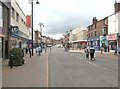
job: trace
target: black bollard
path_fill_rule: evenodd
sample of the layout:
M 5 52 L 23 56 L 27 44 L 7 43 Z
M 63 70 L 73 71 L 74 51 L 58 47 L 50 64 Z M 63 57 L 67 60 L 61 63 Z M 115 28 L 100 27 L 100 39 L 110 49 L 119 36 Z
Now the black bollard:
M 9 62 L 10 60 L 9 65 L 12 70 L 13 66 L 13 55 L 12 54 L 10 58 Z

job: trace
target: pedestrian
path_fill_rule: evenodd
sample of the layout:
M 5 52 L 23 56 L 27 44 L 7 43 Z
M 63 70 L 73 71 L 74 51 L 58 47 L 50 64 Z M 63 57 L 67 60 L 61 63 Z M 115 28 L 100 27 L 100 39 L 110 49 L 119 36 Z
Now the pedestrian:
M 85 49 L 86 59 L 89 59 L 89 48 L 86 47 Z
M 30 59 L 31 57 L 31 48 L 29 48 L 29 49 Z
M 28 47 L 26 47 L 26 55 L 28 52 Z
M 102 46 L 101 48 L 100 51 L 101 49 L 101 54 L 103 54 L 104 48 Z
M 114 55 L 117 55 L 117 47 L 115 45 L 114 51 L 115 49 Z
M 38 47 L 37 45 L 35 52 L 36 50 L 36 55 L 38 52 Z
M 95 61 L 94 55 L 95 51 L 94 47 L 92 45 L 90 48 L 90 59 L 93 61 Z
M 40 57 L 41 49 L 42 49 L 40 45 L 38 48 L 38 54 Z
M 45 54 L 47 50 L 47 48 L 46 43 L 45 45 L 44 43 Z
M 118 47 L 118 54 L 120 54 L 120 47 Z

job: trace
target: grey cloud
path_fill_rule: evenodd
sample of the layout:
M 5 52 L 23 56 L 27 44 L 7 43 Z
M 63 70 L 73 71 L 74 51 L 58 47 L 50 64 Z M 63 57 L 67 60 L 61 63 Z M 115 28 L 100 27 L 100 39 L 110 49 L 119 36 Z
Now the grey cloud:
M 50 28 L 49 30 L 45 30 L 44 33 L 49 35 L 52 34 L 52 35 L 60 33 L 62 34 L 66 32 L 64 31 L 70 30 L 74 28 L 78 27 L 84 24 L 84 25 L 88 26 L 86 25 L 90 22 L 89 19 L 85 18 L 87 17 L 82 17 L 82 20 L 81 17 L 77 16 L 78 17 L 73 17 L 68 15 L 67 17 L 67 15 L 62 17 L 61 16 L 61 20 L 56 22 L 55 22 L 51 20 L 55 18 L 54 17 L 50 20 L 49 18 L 50 21 L 45 25 Z

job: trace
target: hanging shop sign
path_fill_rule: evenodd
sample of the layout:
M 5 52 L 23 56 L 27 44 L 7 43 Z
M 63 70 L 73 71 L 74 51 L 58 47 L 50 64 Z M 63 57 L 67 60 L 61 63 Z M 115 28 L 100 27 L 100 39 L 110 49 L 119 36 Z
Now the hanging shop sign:
M 10 32 L 14 33 L 18 33 L 19 29 L 19 27 L 17 26 L 12 26 L 11 24 L 10 28 Z

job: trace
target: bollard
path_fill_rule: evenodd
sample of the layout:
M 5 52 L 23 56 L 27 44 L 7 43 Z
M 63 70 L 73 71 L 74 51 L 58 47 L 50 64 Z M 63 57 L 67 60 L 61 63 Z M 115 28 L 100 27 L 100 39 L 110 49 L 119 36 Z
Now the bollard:
M 9 62 L 10 60 L 9 65 L 12 70 L 13 66 L 13 54 L 12 56 L 11 54 L 10 58 Z

